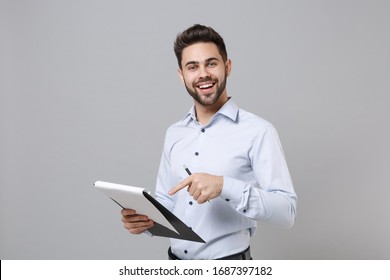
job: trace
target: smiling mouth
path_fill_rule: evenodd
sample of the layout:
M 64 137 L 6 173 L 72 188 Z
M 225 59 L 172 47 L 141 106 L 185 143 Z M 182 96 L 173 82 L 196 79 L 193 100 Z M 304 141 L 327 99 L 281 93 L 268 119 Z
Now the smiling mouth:
M 213 87 L 215 84 L 216 83 L 214 83 L 208 82 L 210 83 L 205 83 L 198 85 L 198 88 L 202 90 L 208 89 Z

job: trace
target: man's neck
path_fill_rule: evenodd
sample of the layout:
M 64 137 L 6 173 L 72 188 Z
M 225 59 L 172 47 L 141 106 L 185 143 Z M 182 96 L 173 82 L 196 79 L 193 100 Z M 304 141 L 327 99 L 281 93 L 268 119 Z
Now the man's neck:
M 221 95 L 221 96 L 218 101 L 214 104 L 210 106 L 205 106 L 195 101 L 195 109 L 197 120 L 200 124 L 205 125 L 209 123 L 211 119 L 218 111 L 229 99 L 226 95 Z

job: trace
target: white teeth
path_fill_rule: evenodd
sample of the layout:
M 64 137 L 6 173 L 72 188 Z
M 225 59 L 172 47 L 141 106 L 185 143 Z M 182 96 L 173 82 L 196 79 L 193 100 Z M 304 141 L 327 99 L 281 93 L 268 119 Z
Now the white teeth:
M 208 88 L 213 86 L 213 84 L 206 84 L 204 85 L 200 85 L 199 88 L 202 89 Z

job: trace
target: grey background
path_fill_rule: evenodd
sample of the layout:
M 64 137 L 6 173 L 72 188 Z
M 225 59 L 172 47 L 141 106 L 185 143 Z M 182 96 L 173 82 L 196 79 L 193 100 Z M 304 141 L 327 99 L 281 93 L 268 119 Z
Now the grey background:
M 228 82 L 228 92 L 239 106 L 272 122 L 279 132 L 299 199 L 297 222 L 291 230 L 280 229 L 266 223 L 260 223 L 252 244 L 255 259 L 390 259 L 390 254 L 389 125 L 390 1 L 178 1 L 100 1 L 0 0 L 0 7 L 0 253 L 1 259 L 166 259 L 167 239 L 130 235 L 122 228 L 119 209 L 103 195 L 92 188 L 93 181 L 100 180 L 149 187 L 153 190 L 166 127 L 185 115 L 192 103 L 179 80 L 172 44 L 176 34 L 194 23 L 210 24 L 224 37 L 233 66 L 232 74 Z

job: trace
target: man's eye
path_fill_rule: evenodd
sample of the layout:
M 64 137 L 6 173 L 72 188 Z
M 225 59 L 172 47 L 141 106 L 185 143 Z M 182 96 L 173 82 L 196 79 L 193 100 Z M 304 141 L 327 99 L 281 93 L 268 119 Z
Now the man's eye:
M 214 67 L 218 64 L 215 62 L 211 62 L 207 65 L 210 67 Z
M 196 66 L 195 65 L 191 65 L 193 66 L 189 66 L 187 69 L 190 71 L 192 71 L 196 70 Z

